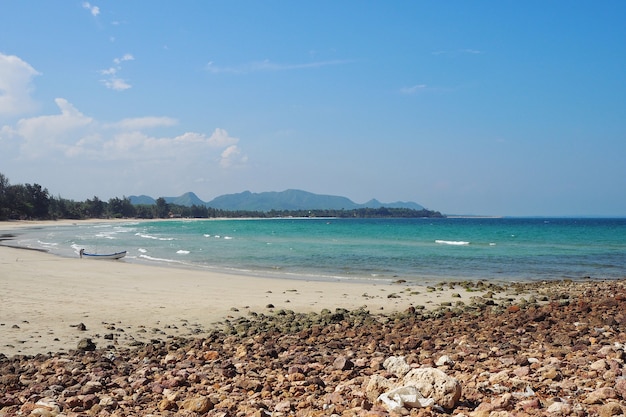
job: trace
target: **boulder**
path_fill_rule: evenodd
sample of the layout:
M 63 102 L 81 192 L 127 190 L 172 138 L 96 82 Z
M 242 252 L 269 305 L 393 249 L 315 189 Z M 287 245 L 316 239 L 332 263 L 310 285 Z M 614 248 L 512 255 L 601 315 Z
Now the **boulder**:
M 454 408 L 461 396 L 462 389 L 460 382 L 456 379 L 449 376 L 444 372 L 435 368 L 416 368 L 408 372 L 402 380 L 401 386 L 415 386 L 424 398 L 430 398 L 434 399 L 435 403 L 444 408 L 449 409 Z
M 383 367 L 388 371 L 392 373 L 398 377 L 402 377 L 407 374 L 411 370 L 410 365 L 408 365 L 406 361 L 404 356 L 392 356 L 388 358 L 383 362 Z

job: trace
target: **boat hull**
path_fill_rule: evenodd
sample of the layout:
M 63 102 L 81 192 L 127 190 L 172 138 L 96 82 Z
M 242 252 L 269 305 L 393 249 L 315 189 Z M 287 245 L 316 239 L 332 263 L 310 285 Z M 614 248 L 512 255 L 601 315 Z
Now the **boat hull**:
M 81 251 L 81 258 L 98 259 L 102 260 L 107 259 L 120 259 L 126 256 L 126 251 L 119 252 L 110 254 L 92 254 Z

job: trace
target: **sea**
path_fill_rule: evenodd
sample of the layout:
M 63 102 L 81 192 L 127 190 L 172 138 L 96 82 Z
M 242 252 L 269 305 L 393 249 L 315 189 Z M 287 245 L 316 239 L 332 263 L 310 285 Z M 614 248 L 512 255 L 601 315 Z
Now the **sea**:
M 81 247 L 87 252 L 103 254 L 126 250 L 128 256 L 118 262 L 150 264 L 175 268 L 199 269 L 257 276 L 312 280 L 382 281 L 424 284 L 444 280 L 480 280 L 515 282 L 588 279 L 613 280 L 626 278 L 626 218 L 447 218 L 389 219 L 288 218 L 269 219 L 180 219 L 168 220 L 62 224 L 12 231 L 17 235 L 9 244 L 44 250 L 62 257 L 77 257 Z

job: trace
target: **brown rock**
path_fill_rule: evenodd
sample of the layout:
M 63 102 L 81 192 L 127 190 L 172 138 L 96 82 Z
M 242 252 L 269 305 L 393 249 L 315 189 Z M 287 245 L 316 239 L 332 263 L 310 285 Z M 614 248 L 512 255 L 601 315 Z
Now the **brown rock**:
M 615 402 L 609 402 L 609 403 L 602 405 L 599 410 L 599 416 L 602 417 L 610 417 L 614 416 L 623 415 L 623 411 L 619 403 Z
M 549 416 L 570 416 L 572 410 L 570 405 L 566 403 L 562 402 L 553 402 L 546 410 Z
M 620 378 L 616 380 L 615 386 L 614 388 L 616 392 L 622 399 L 622 400 L 626 400 L 626 378 Z
M 616 393 L 614 389 L 610 387 L 602 387 L 590 393 L 587 397 L 583 402 L 586 404 L 598 404 L 603 402 L 608 399 L 616 399 Z
M 351 360 L 342 355 L 343 356 L 339 356 L 334 360 L 333 365 L 334 368 L 342 371 L 352 369 L 354 365 Z
M 177 406 L 176 402 L 165 398 L 166 399 L 162 399 L 158 404 L 158 407 L 159 411 L 174 410 L 178 407 Z
M 215 351 L 206 351 L 208 352 L 204 352 L 203 356 L 204 360 L 208 361 L 212 361 L 218 359 L 219 357 L 219 352 Z
M 96 348 L 95 342 L 94 344 L 91 338 L 84 338 L 79 341 L 77 345 L 77 349 L 83 351 L 94 351 Z
M 210 401 L 208 397 L 204 396 L 197 396 L 199 397 L 189 398 L 183 401 L 181 405 L 181 408 L 187 411 L 203 414 L 206 413 L 213 408 L 214 404 Z
M 282 401 L 278 403 L 274 406 L 274 411 L 278 412 L 282 412 L 286 413 L 291 411 L 292 405 L 290 401 Z

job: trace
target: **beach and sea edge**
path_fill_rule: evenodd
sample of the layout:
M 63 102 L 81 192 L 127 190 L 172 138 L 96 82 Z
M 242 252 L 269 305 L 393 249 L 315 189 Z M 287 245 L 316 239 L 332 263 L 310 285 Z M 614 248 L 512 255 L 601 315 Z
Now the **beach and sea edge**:
M 618 415 L 626 413 L 626 288 L 624 280 L 563 281 L 510 284 L 465 282 L 459 276 L 431 287 L 398 281 L 394 283 L 292 280 L 122 262 L 59 257 L 47 253 L 0 245 L 0 417 L 46 408 L 51 415 L 175 415 L 385 415 L 385 410 L 368 387 L 376 374 L 391 380 L 395 377 L 381 365 L 388 356 L 404 356 L 412 368 L 437 367 L 461 382 L 463 393 L 451 412 L 455 415 Z M 3 232 L 49 223 L 13 222 L 0 224 Z M 432 407 L 409 411 L 413 415 L 436 415 L 442 410 Z M 205 408 L 195 410 L 186 400 L 204 399 Z M 77 347 L 88 338 L 94 344 L 87 349 Z M 451 360 L 434 364 L 445 355 Z

